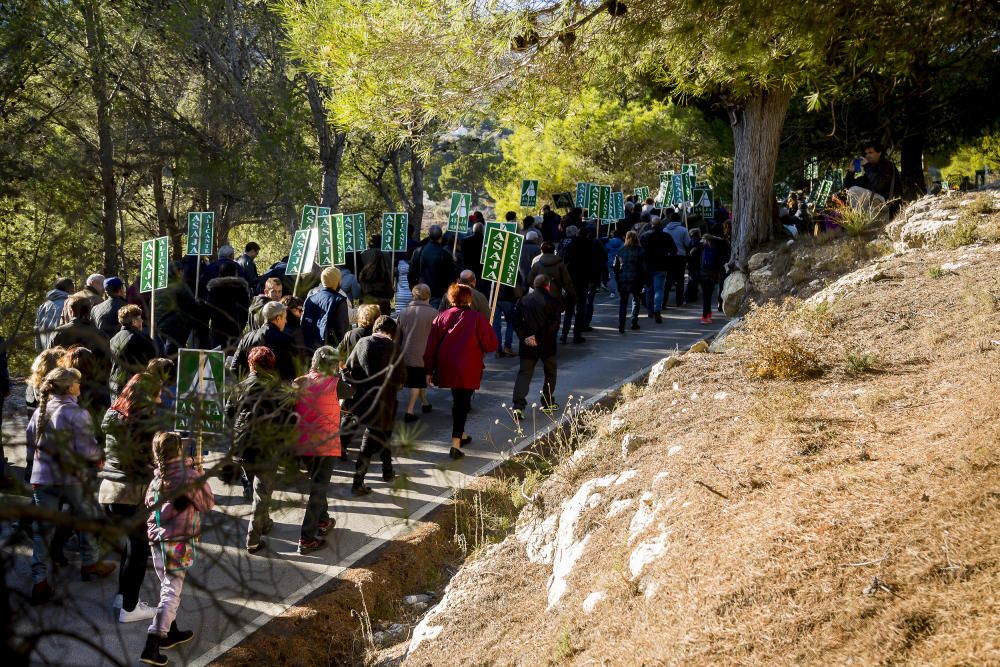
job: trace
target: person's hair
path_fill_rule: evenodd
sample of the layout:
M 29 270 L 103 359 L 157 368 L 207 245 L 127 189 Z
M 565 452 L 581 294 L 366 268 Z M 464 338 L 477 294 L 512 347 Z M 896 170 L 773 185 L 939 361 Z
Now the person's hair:
M 551 209 L 551 206 L 548 204 L 544 204 L 542 208 L 543 212 L 552 210 Z
M 358 308 L 357 317 L 357 323 L 360 328 L 368 328 L 372 327 L 377 319 L 381 314 L 381 310 L 377 304 L 363 304 Z
M 419 283 L 413 287 L 411 291 L 413 299 L 421 301 L 429 301 L 431 294 L 429 286 L 423 283 Z
M 544 254 L 549 254 L 554 253 L 555 247 L 553 243 L 549 241 L 544 241 L 541 245 L 541 252 Z
M 379 332 L 394 337 L 398 328 L 397 322 L 389 316 L 385 315 L 381 315 L 376 321 L 373 328 L 373 332 Z
M 260 246 L 256 242 L 250 241 L 245 246 L 245 254 L 254 251 L 260 252 Z
M 62 290 L 67 293 L 73 291 L 74 284 L 72 278 L 68 277 L 62 277 L 57 279 L 54 285 L 54 289 Z
M 525 235 L 525 240 L 528 241 L 537 243 L 540 239 L 539 233 L 536 230 L 532 229 L 527 231 Z
M 53 395 L 64 395 L 68 393 L 71 385 L 80 382 L 82 378 L 80 371 L 74 368 L 58 367 L 49 371 L 45 376 L 39 388 L 44 400 Z M 44 414 L 44 408 L 41 413 Z
M 104 275 L 95 273 L 88 276 L 85 284 L 95 288 L 99 287 L 103 289 L 103 283 L 105 279 Z
M 168 378 L 172 378 L 176 364 L 171 359 L 160 357 L 150 359 L 146 366 L 146 372 L 160 378 L 165 385 Z
M 657 216 L 653 216 L 651 220 L 651 225 L 656 229 L 662 229 L 664 225 L 661 217 Z
M 140 411 L 155 406 L 163 385 L 163 380 L 159 375 L 147 372 L 135 373 L 130 379 L 111 407 L 122 415 L 126 419 L 130 419 Z
M 550 285 L 551 281 L 548 275 L 544 274 L 538 274 L 535 278 L 533 282 L 533 288 L 537 289 L 541 289 Z
M 443 237 L 443 229 L 438 225 L 432 225 L 428 231 L 428 236 L 431 241 L 434 242 L 440 241 Z
M 379 249 L 381 245 L 382 239 L 382 235 L 377 233 L 373 234 L 369 237 L 367 247 L 370 249 Z
M 876 152 L 880 154 L 884 153 L 884 147 L 881 142 L 876 140 L 871 140 L 873 141 L 868 141 L 862 144 L 861 148 L 862 152 L 868 148 L 872 148 Z
M 505 215 L 505 221 L 509 222 L 516 221 L 517 217 L 517 216 L 516 212 L 512 211 L 508 211 Z
M 290 295 L 286 295 L 278 301 L 285 306 L 287 310 L 291 310 L 294 308 L 303 308 L 303 301 L 298 297 Z
M 472 227 L 473 234 L 478 234 L 484 232 L 484 224 L 479 222 L 475 222 Z
M 80 345 L 72 345 L 67 350 L 65 354 L 59 361 L 60 366 L 67 369 L 74 369 L 80 372 L 83 377 L 90 381 L 95 380 L 100 374 L 96 357 L 90 349 Z
M 267 279 L 264 285 L 265 291 L 270 288 L 275 287 L 279 287 L 283 289 L 283 284 L 280 278 L 273 277 Z
M 136 318 L 142 317 L 143 313 L 141 308 L 133 303 L 120 308 L 117 316 L 119 323 L 123 325 Z
M 670 213 L 670 222 L 682 222 L 682 216 L 680 212 L 675 210 Z
M 92 303 L 89 297 L 78 295 L 74 295 L 67 298 L 65 307 L 72 315 L 73 319 L 89 318 L 92 308 Z
M 528 215 L 522 221 L 522 225 L 525 230 L 531 227 L 535 224 L 535 220 L 534 216 Z
M 329 376 L 334 374 L 339 369 L 339 358 L 336 349 L 331 346 L 325 345 L 316 349 L 312 356 L 310 369 L 321 374 Z
M 566 238 L 572 238 L 576 237 L 579 233 L 579 228 L 574 225 L 566 226 L 565 233 Z
M 655 200 L 651 197 L 647 197 L 645 200 L 644 204 L 648 205 L 652 205 L 651 206 L 655 204 Z
M 625 234 L 625 239 L 624 246 L 635 246 L 639 245 L 639 240 L 638 235 L 634 230 L 630 230 Z
M 66 353 L 65 347 L 57 346 L 44 350 L 39 353 L 31 364 L 30 373 L 28 380 L 28 384 L 34 391 L 40 391 L 41 384 L 48 373 L 54 369 L 60 366 L 59 362 Z
M 333 290 L 337 290 L 340 288 L 342 278 L 340 269 L 333 266 L 331 266 L 324 269 L 321 274 L 320 279 L 324 287 Z
M 456 282 L 449 287 L 447 292 L 448 300 L 453 307 L 469 307 L 472 303 L 472 288 L 468 285 Z
M 232 277 L 237 275 L 237 266 L 235 263 L 227 262 L 219 266 L 219 277 Z
M 154 435 L 152 443 L 152 451 L 154 463 L 156 467 L 162 470 L 166 463 L 182 455 L 182 441 L 179 434 L 173 431 L 159 431 Z
M 279 301 L 270 301 L 264 305 L 261 311 L 262 316 L 265 322 L 271 322 L 280 316 L 286 313 L 287 309 L 286 306 Z
M 235 254 L 235 250 L 230 244 L 226 244 L 219 247 L 217 254 L 218 258 L 221 259 L 226 258 L 230 259 L 234 258 Z
M 255 372 L 259 370 L 269 371 L 274 369 L 276 365 L 276 358 L 274 352 L 269 348 L 265 346 L 255 346 L 249 352 L 247 362 L 251 372 Z
M 464 284 L 474 287 L 476 282 L 476 276 L 474 272 L 468 269 L 465 269 L 460 272 L 459 280 Z

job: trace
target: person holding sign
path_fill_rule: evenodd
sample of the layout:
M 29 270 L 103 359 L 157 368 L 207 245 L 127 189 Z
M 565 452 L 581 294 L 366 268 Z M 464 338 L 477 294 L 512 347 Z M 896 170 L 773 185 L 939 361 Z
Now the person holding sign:
M 453 399 L 452 418 L 452 445 L 448 454 L 453 460 L 465 457 L 462 448 L 473 440 L 464 430 L 471 405 L 472 394 L 480 387 L 484 366 L 483 355 L 497 351 L 498 342 L 493 329 L 486 317 L 472 309 L 472 287 L 457 283 L 448 288 L 448 297 L 453 307 L 437 316 L 433 322 L 424 353 L 424 366 L 428 381 L 428 385 L 451 389 Z
M 550 280 L 547 275 L 541 274 L 535 277 L 532 291 L 520 299 L 513 310 L 513 324 L 521 341 L 519 348 L 520 366 L 513 392 L 513 417 L 518 420 L 523 419 L 527 403 L 526 398 L 535 367 L 540 360 L 543 364 L 544 378 L 541 394 L 542 412 L 553 413 L 559 407 L 553 398 L 557 372 L 556 353 L 560 322 L 561 304 L 550 292 Z

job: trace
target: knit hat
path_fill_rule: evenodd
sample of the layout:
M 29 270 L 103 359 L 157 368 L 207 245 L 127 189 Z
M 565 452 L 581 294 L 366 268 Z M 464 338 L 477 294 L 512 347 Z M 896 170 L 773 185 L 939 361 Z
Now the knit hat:
M 116 276 L 111 277 L 107 278 L 103 281 L 103 285 L 106 292 L 117 291 L 123 287 L 123 283 L 121 279 Z
M 341 283 L 341 273 L 339 269 L 331 266 L 324 269 L 321 274 L 321 281 L 324 287 L 335 290 L 339 288 Z

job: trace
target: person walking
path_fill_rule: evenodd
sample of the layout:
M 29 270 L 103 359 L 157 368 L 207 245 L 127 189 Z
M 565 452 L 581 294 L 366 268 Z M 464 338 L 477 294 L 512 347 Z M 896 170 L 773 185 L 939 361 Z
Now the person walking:
M 489 301 L 486 295 L 476 289 L 477 283 L 475 274 L 470 270 L 467 269 L 460 272 L 458 282 L 469 286 L 472 290 L 472 308 L 482 314 L 488 319 L 490 314 L 490 310 Z M 453 307 L 446 293 L 438 308 L 439 312 L 443 312 Z
M 483 271 L 483 265 L 481 261 L 482 250 L 484 242 L 484 224 L 476 222 L 472 227 L 472 233 L 467 237 L 460 240 L 459 245 L 461 256 L 461 263 L 464 269 L 471 271 L 476 281 L 481 280 Z
M 349 374 L 356 389 L 356 394 L 351 403 L 353 412 L 364 429 L 360 450 L 356 463 L 351 492 L 355 497 L 371 494 L 372 489 L 363 483 L 373 457 L 379 454 L 382 465 L 382 477 L 385 482 L 392 482 L 395 477 L 392 465 L 390 443 L 397 405 L 397 393 L 404 383 L 405 369 L 400 351 L 395 342 L 398 326 L 389 316 L 381 315 L 375 322 L 372 335 L 361 339 L 354 348 L 346 362 L 345 371 Z
M 118 310 L 119 331 L 111 338 L 109 345 L 112 361 L 109 383 L 112 401 L 122 392 L 128 380 L 135 374 L 143 371 L 151 360 L 156 357 L 156 352 L 152 339 L 142 330 L 143 316 L 141 308 L 135 305 L 127 305 Z
M 702 309 L 701 324 L 712 324 L 712 302 L 715 289 L 718 284 L 721 292 L 724 267 L 730 256 L 730 246 L 724 237 L 724 233 L 721 225 L 713 225 L 711 233 L 706 233 L 702 239 L 701 261 L 700 274 L 702 297 Z
M 56 281 L 53 288 L 46 295 L 45 300 L 36 311 L 34 329 L 36 354 L 51 347 L 51 339 L 56 328 L 61 324 L 65 303 L 74 287 L 72 279 L 64 276 Z
M 472 290 L 469 286 L 457 283 L 448 288 L 448 296 L 453 307 L 437 316 L 433 322 L 424 353 L 424 366 L 428 379 L 428 385 L 451 389 L 453 399 L 452 418 L 452 445 L 448 454 L 453 460 L 464 457 L 462 447 L 473 440 L 465 431 L 473 393 L 480 388 L 484 367 L 483 356 L 497 350 L 498 342 L 492 327 L 486 318 L 472 308 Z
M 140 658 L 143 663 L 162 666 L 169 661 L 160 651 L 170 649 L 191 640 L 195 633 L 178 629 L 176 619 L 187 570 L 195 563 L 202 522 L 202 514 L 211 510 L 215 503 L 212 491 L 202 470 L 189 458 L 184 457 L 180 436 L 174 432 L 159 432 L 153 437 L 152 450 L 155 467 L 153 479 L 146 493 L 145 504 L 151 511 L 146 523 L 147 533 L 155 571 L 160 581 L 160 600 L 148 632 L 146 642 Z
M 676 245 L 671 236 L 664 232 L 662 222 L 659 217 L 653 217 L 650 228 L 639 236 L 640 245 L 645 252 L 647 271 L 647 282 L 646 305 L 649 316 L 654 318 L 657 323 L 663 322 L 661 312 L 666 304 L 665 289 L 670 262 L 670 257 L 676 254 Z
M 640 309 L 642 288 L 646 283 L 646 259 L 645 252 L 639 244 L 639 238 L 636 232 L 630 230 L 625 235 L 624 246 L 617 252 L 614 262 L 613 270 L 619 295 L 619 332 L 624 335 L 626 314 L 629 302 L 632 301 L 631 318 L 631 330 L 639 330 L 638 318 Z
M 92 307 L 89 298 L 75 295 L 66 300 L 66 309 L 71 317 L 70 321 L 56 328 L 50 340 L 50 347 L 62 347 L 68 350 L 72 346 L 77 345 L 87 348 L 94 354 L 96 365 L 94 377 L 84 379 L 103 385 L 102 389 L 106 390 L 111 368 L 111 356 L 109 340 L 94 324 L 91 318 Z
M 26 428 L 26 453 L 31 465 L 29 481 L 32 487 L 33 506 L 55 515 L 64 503 L 68 505 L 72 514 L 81 519 L 92 518 L 89 500 L 84 494 L 84 484 L 92 484 L 101 455 L 90 414 L 76 403 L 80 394 L 81 374 L 75 369 L 55 368 L 46 375 L 40 387 L 40 401 Z M 31 570 L 32 582 L 31 605 L 43 604 L 52 598 L 54 590 L 48 580 L 49 540 L 49 524 L 39 519 L 34 525 Z M 116 569 L 113 563 L 99 560 L 99 547 L 95 537 L 86 532 L 78 531 L 81 561 L 81 575 L 85 581 L 110 575 Z
M 685 273 L 688 263 L 688 252 L 691 248 L 693 243 L 687 229 L 684 225 L 680 213 L 676 211 L 671 213 L 670 220 L 664 231 L 674 242 L 675 252 L 668 257 L 667 264 L 667 282 L 665 286 L 664 305 L 665 305 L 671 291 L 675 291 L 676 307 L 682 307 L 685 302 Z
M 309 372 L 294 381 L 293 386 L 297 396 L 296 408 L 298 434 L 294 447 L 300 469 L 305 470 L 309 481 L 309 493 L 304 518 L 301 526 L 297 552 L 303 556 L 325 546 L 325 537 L 336 524 L 330 516 L 327 493 L 336 458 L 341 456 L 340 435 L 341 410 L 338 399 L 339 365 L 335 348 L 324 344 L 314 352 Z
M 576 296 L 570 276 L 563 261 L 555 252 L 555 246 L 549 242 L 543 242 L 541 246 L 541 253 L 534 261 L 528 276 L 527 286 L 533 285 L 536 277 L 542 273 L 550 278 L 550 294 L 559 300 L 562 309 L 566 310 L 574 307 Z
M 312 352 L 324 345 L 337 345 L 350 329 L 348 300 L 340 290 L 341 284 L 341 271 L 335 267 L 326 267 L 321 274 L 321 285 L 313 289 L 307 296 L 303 305 L 302 328 L 306 348 Z
M 113 524 L 121 528 L 127 537 L 121 551 L 117 592 L 112 607 L 119 622 L 126 623 L 147 620 L 155 616 L 155 609 L 139 599 L 150 551 L 144 522 L 134 520 L 144 509 L 144 495 L 153 475 L 152 440 L 159 427 L 165 425 L 166 419 L 159 412 L 162 382 L 155 374 L 135 373 L 103 417 L 101 428 L 105 436 L 104 465 L 97 477 L 101 480 L 97 500 Z
M 260 327 L 245 334 L 238 344 L 230 365 L 230 372 L 240 373 L 249 371 L 248 355 L 254 347 L 263 346 L 269 348 L 274 354 L 276 361 L 276 368 L 281 379 L 289 382 L 297 377 L 294 360 L 293 339 L 283 331 L 287 322 L 287 307 L 278 301 L 271 301 L 264 305 L 261 313 L 265 323 Z
M 219 265 L 218 276 L 208 281 L 206 287 L 206 298 L 210 332 L 212 345 L 220 348 L 227 353 L 231 352 L 242 335 L 249 319 L 250 297 L 250 287 L 248 281 L 237 274 L 238 265 L 232 261 Z
M 573 285 L 573 291 L 576 296 L 574 309 L 567 308 L 564 316 L 561 342 L 566 343 L 572 324 L 573 340 L 575 345 L 586 341 L 582 334 L 586 323 L 586 311 L 589 291 L 595 276 L 594 255 L 591 241 L 586 234 L 582 234 L 573 226 L 567 229 L 567 238 L 562 257 Z
M 414 412 L 418 397 L 424 414 L 431 412 L 432 407 L 426 396 L 426 376 L 423 364 L 423 355 L 432 325 L 439 312 L 429 305 L 430 293 L 428 286 L 421 283 L 413 286 L 411 303 L 400 313 L 398 321 L 400 340 L 406 374 L 404 385 L 410 392 L 403 421 L 409 423 L 419 421 Z
M 441 226 L 432 225 L 429 230 L 427 243 L 415 250 L 410 263 L 410 274 L 414 282 L 424 283 L 430 288 L 431 296 L 429 303 L 433 307 L 438 308 L 450 285 L 455 280 L 459 273 L 455 260 L 450 251 L 443 246 L 444 236 Z
M 255 260 L 259 253 L 261 247 L 255 242 L 251 241 L 246 244 L 244 252 L 236 261 L 239 265 L 243 273 L 243 277 L 247 282 L 252 293 L 256 291 L 259 279 L 259 275 Z
M 390 263 L 390 255 L 380 249 L 381 241 L 381 234 L 376 234 L 369 239 L 368 247 L 358 258 L 359 268 L 357 276 L 362 292 L 362 303 L 379 303 L 383 301 L 387 303 L 393 297 L 393 268 Z
M 118 311 L 127 304 L 125 286 L 119 277 L 111 277 L 104 280 L 103 285 L 106 299 L 92 308 L 91 318 L 95 326 L 109 339 L 115 335 L 119 329 Z
M 561 307 L 559 301 L 550 294 L 550 278 L 543 274 L 535 278 L 532 291 L 520 299 L 513 310 L 513 322 L 521 342 L 519 346 L 520 368 L 515 382 L 513 394 L 513 417 L 517 420 L 523 420 L 527 403 L 526 398 L 535 367 L 540 359 L 543 365 L 544 377 L 541 393 L 542 412 L 554 413 L 559 407 L 553 397 L 556 381 L 557 370 L 556 353 L 560 322 Z
M 615 298 L 618 293 L 617 277 L 613 269 L 615 259 L 618 253 L 624 245 L 623 232 L 615 226 L 610 237 L 605 245 L 605 249 L 607 257 L 608 287 L 610 297 Z

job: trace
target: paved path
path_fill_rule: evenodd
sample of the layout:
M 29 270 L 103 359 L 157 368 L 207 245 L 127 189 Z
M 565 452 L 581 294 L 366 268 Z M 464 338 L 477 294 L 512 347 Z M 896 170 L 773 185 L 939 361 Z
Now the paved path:
M 302 557 L 295 552 L 304 503 L 300 488 L 287 488 L 275 495 L 282 506 L 273 514 L 275 525 L 264 554 L 250 556 L 243 550 L 249 505 L 243 501 L 239 486 L 229 487 L 213 481 L 219 509 L 207 517 L 199 561 L 190 572 L 182 598 L 179 626 L 196 630 L 195 641 L 172 652 L 172 664 L 203 665 L 385 543 L 406 533 L 415 522 L 449 499 L 453 489 L 463 484 L 467 476 L 488 471 L 518 442 L 504 402 L 509 405 L 518 360 L 488 358 L 482 390 L 476 394 L 467 430 L 475 440 L 458 466 L 448 459 L 451 396 L 446 390 L 430 390 L 434 411 L 421 420 L 423 428 L 414 450 L 398 459 L 397 470 L 408 474 L 409 490 L 394 491 L 381 481 L 377 461 L 368 477 L 375 493 L 361 500 L 348 496 L 352 463 L 338 463 L 330 493 L 331 512 L 337 522 L 327 548 Z M 720 329 L 725 319 L 710 326 L 699 325 L 697 308 L 669 309 L 661 326 L 642 316 L 640 332 L 617 333 L 617 303 L 604 298 L 598 302 L 593 331 L 585 344 L 564 346 L 560 349 L 557 400 L 564 405 L 567 395 L 585 399 L 645 368 L 679 346 L 682 350 L 698 339 Z M 106 652 L 106 657 L 74 640 L 52 636 L 43 640 L 41 654 L 51 665 L 136 664 L 145 636 L 147 623 L 118 624 L 111 621 L 110 604 L 115 591 L 114 578 L 94 583 L 80 583 L 64 572 L 53 578 L 61 601 L 28 610 L 18 623 L 21 632 L 51 627 L 83 635 Z M 16 548 L 16 568 L 8 574 L 8 585 L 25 594 L 29 591 L 30 544 Z M 149 568 L 141 598 L 153 603 L 158 599 L 155 574 Z M 539 413 L 525 420 L 525 437 L 553 420 Z M 528 401 L 537 397 L 542 369 L 538 366 Z

